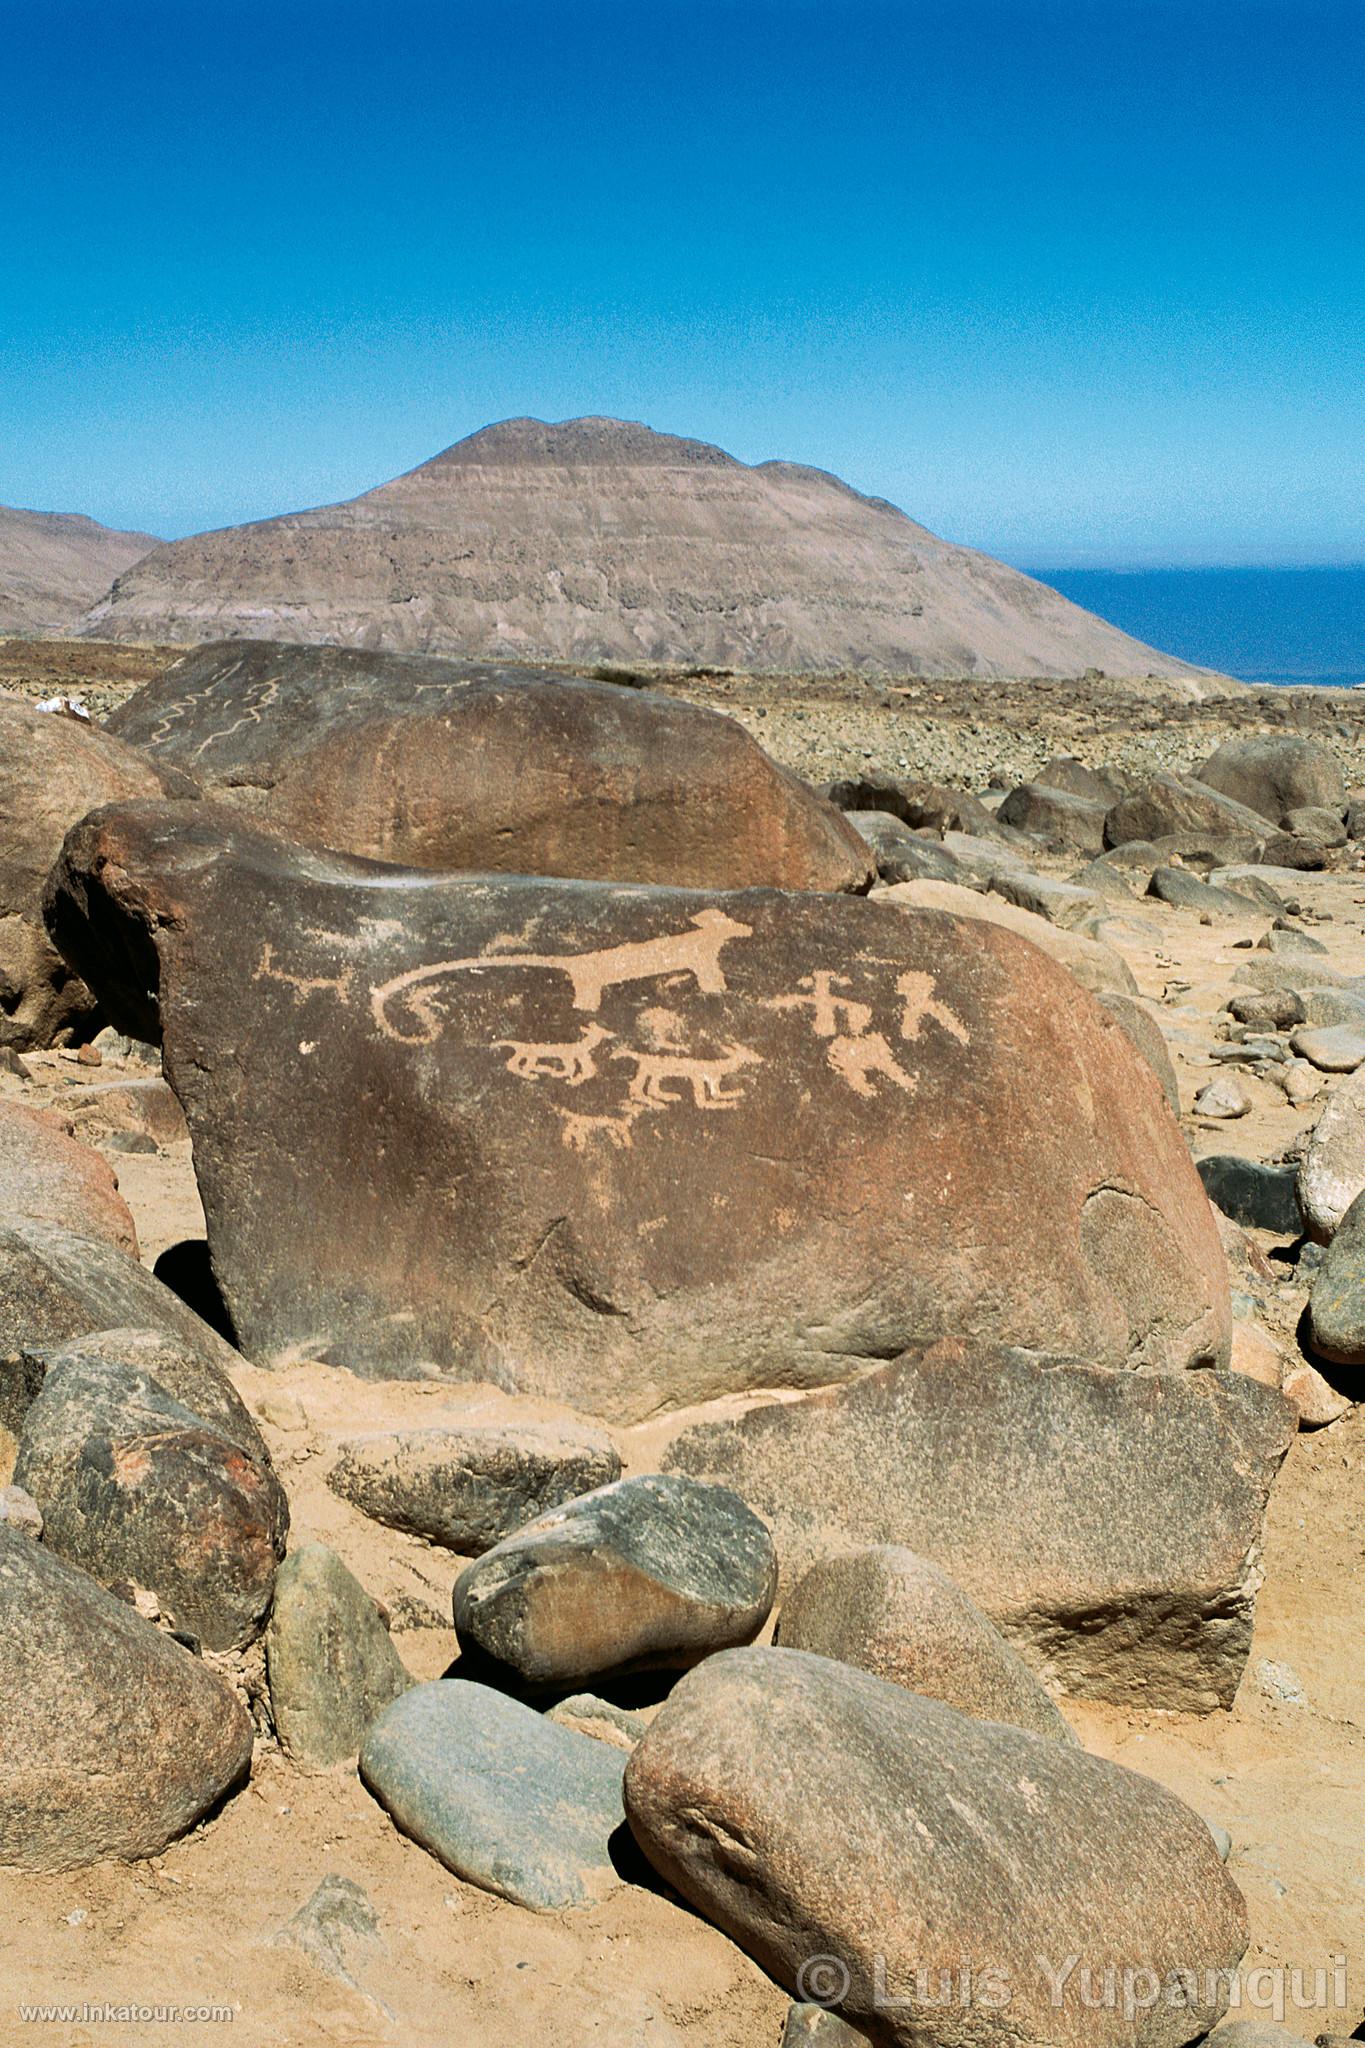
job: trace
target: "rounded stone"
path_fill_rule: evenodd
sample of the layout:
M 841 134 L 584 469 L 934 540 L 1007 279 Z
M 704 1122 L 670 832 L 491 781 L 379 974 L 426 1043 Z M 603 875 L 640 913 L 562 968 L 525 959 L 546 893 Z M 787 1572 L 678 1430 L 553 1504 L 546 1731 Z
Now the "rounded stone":
M 777 1634 L 780 1645 L 834 1658 L 986 1720 L 1008 1722 L 1060 1742 L 1077 1739 L 1057 1707 L 1018 1654 L 962 1590 L 936 1564 L 901 1546 L 885 1545 L 837 1556 L 811 1567 L 782 1604 Z
M 463 1645 L 472 1645 L 536 1685 L 568 1684 L 627 1670 L 685 1668 L 716 1650 L 751 1640 L 766 1620 L 777 1586 L 777 1560 L 767 1527 L 732 1490 L 677 1476 L 655 1475 L 624 1480 L 580 1498 L 526 1526 L 466 1568 L 454 1585 L 454 1622 Z

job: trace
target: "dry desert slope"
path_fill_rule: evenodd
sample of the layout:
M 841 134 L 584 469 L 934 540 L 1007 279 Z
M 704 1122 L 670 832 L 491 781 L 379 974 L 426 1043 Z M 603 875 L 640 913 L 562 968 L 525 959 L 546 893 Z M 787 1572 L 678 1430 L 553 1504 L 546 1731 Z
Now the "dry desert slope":
M 72 625 L 116 577 L 158 544 L 152 535 L 115 531 L 82 516 L 37 512 L 0 506 L 0 633 L 48 632 Z
M 495 658 L 717 665 L 758 671 L 864 672 L 986 677 L 1079 675 L 1091 668 L 1198 688 L 1198 670 L 1146 647 L 1026 576 L 978 552 L 940 540 L 884 500 L 863 496 L 830 474 L 787 462 L 746 466 L 718 448 L 615 419 L 589 418 L 556 424 L 516 419 L 480 431 L 400 478 L 343 503 L 166 544 L 119 579 L 85 622 L 92 637 L 189 642 L 241 636 Z

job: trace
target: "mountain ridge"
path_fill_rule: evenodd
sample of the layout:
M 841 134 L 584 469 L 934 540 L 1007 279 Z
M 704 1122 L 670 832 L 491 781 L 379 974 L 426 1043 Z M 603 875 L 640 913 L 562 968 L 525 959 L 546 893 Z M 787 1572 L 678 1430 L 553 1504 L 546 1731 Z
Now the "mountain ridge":
M 166 543 L 127 570 L 82 624 L 92 636 L 186 642 L 248 636 L 488 659 L 724 667 L 779 672 L 1005 676 L 1074 676 L 1091 668 L 1196 687 L 1202 671 L 1139 643 L 1016 570 L 935 536 L 885 499 L 869 497 L 831 473 L 778 459 L 750 466 L 712 444 L 597 415 L 554 423 L 526 416 L 491 424 L 389 481 L 340 502 Z
M 0 633 L 20 634 L 67 629 L 108 589 L 111 581 L 159 543 L 154 536 L 108 528 L 84 514 L 46 512 L 0 505 Z

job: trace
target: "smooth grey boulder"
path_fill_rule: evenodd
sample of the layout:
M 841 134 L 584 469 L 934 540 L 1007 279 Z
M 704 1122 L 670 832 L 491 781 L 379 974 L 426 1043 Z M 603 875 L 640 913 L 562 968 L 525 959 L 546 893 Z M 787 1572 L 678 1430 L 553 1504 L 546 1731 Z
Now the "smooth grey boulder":
M 371 1518 L 464 1555 L 479 1555 L 530 1520 L 620 1477 L 621 1461 L 606 1431 L 585 1421 L 504 1425 L 458 1424 L 370 1435 L 345 1441 L 327 1482 L 331 1490 Z
M 1259 906 L 1250 899 L 1205 881 L 1185 867 L 1162 866 L 1155 870 L 1148 885 L 1149 895 L 1171 906 L 1191 911 L 1211 922 L 1241 923 L 1257 916 Z
M 163 1609 L 211 1649 L 241 1648 L 254 1639 L 264 1624 L 288 1526 L 288 1504 L 265 1450 L 248 1448 L 250 1438 L 232 1434 L 175 1398 L 153 1373 L 121 1360 L 115 1353 L 54 1354 L 21 1429 L 14 1477 L 40 1505 L 46 1545 L 108 1586 L 130 1583 L 153 1593 Z
M 733 1491 L 684 1477 L 653 1475 L 619 1481 L 539 1518 L 466 1567 L 454 1585 L 454 1623 L 463 1646 L 474 1645 L 533 1685 L 563 1685 L 625 1671 L 686 1668 L 715 1650 L 751 1640 L 767 1619 L 777 1586 L 777 1560 L 768 1529 Z
M 1253 1106 L 1253 1100 L 1237 1077 L 1229 1072 L 1224 1072 L 1198 1090 L 1193 1106 L 1195 1116 L 1223 1120 L 1232 1120 L 1248 1114 Z
M 1075 1734 L 1041 1684 L 995 1627 L 940 1568 L 902 1546 L 884 1544 L 817 1562 L 798 1582 L 782 1604 L 777 1635 L 780 1645 L 836 1659 L 986 1720 L 1008 1722 L 1053 1740 L 1075 1743 Z
M 1290 812 L 1304 806 L 1326 807 L 1335 813 L 1339 822 L 1347 798 L 1344 775 L 1331 751 L 1318 740 L 1285 734 L 1233 738 L 1221 743 L 1199 771 L 1201 781 L 1277 825 Z
M 37 1871 L 67 1869 L 114 1857 L 153 1856 L 193 1824 L 247 1773 L 252 1755 L 252 1723 L 220 1675 L 81 1572 L 16 1530 L 0 1525 L 0 1863 Z
M 530 1708 L 486 1687 L 456 1679 L 416 1685 L 385 1709 L 366 1736 L 360 1757 L 361 1776 L 398 1826 L 464 1880 L 527 1907 L 551 1912 L 590 1904 L 618 1886 L 609 1843 L 623 1819 L 621 1784 L 625 1756 L 611 1746 L 557 1725 Z
M 1113 801 L 1112 796 L 1090 797 L 1039 782 L 1021 784 L 1009 793 L 996 815 L 999 822 L 1013 827 L 1038 840 L 1051 851 L 1098 855 L 1104 848 L 1104 819 Z
M 945 1341 L 865 1374 L 847 1386 L 751 1407 L 740 1416 L 685 1426 L 664 1453 L 664 1467 L 734 1487 L 774 1531 L 785 1587 L 818 1560 L 855 1546 L 897 1543 L 933 1560 L 968 1594 L 1048 1684 L 1080 1695 L 1182 1711 L 1207 1711 L 1231 1701 L 1249 1651 L 1265 1500 L 1296 1427 L 1292 1409 L 1279 1393 L 1236 1373 L 1148 1374 L 1116 1371 L 958 1340 Z
M 1340 810 L 1319 806 L 1297 806 L 1286 812 L 1283 821 L 1284 829 L 1298 838 L 1314 841 L 1329 849 L 1335 849 L 1346 845 L 1348 837 Z
M 1287 988 L 1301 992 L 1311 988 L 1340 990 L 1365 995 L 1365 978 L 1351 975 L 1315 958 L 1264 957 L 1258 953 L 1249 953 L 1231 975 L 1233 987 L 1267 991 Z
M 962 866 L 938 841 L 918 834 L 889 812 L 849 810 L 845 815 L 849 823 L 869 845 L 875 858 L 879 880 L 894 883 L 926 877 L 952 881 L 965 879 Z
M 367 1728 L 385 1707 L 413 1684 L 373 1601 L 333 1550 L 319 1542 L 291 1550 L 277 1574 L 274 1602 L 265 1642 L 272 1711 L 282 1746 L 295 1761 L 324 1769 L 357 1758 Z
M 1202 835 L 1218 844 L 1218 851 L 1237 849 L 1232 858 L 1246 858 L 1264 839 L 1270 828 L 1259 813 L 1226 797 L 1202 781 L 1186 775 L 1157 774 L 1140 783 L 1110 808 L 1105 821 L 1105 845 L 1112 849 L 1130 841 L 1159 843 L 1174 836 L 1186 840 L 1192 835 Z
M 1365 996 L 1347 989 L 1330 987 L 1305 987 L 1298 992 L 1303 1015 L 1294 1021 L 1316 1026 L 1331 1026 L 1350 1025 L 1365 1033 Z
M 1266 1165 L 1237 1155 L 1212 1154 L 1196 1161 L 1196 1166 L 1211 1201 L 1225 1215 L 1241 1225 L 1297 1238 L 1304 1227 L 1297 1192 L 1297 1173 L 1294 1167 Z
M 1365 1031 L 1359 1025 L 1344 1024 L 1325 1026 L 1300 1026 L 1291 1035 L 1291 1047 L 1298 1056 L 1308 1060 L 1318 1071 L 1333 1073 L 1352 1073 L 1365 1062 Z
M 1325 1359 L 1352 1366 L 1365 1363 L 1365 1192 L 1355 1198 L 1339 1222 L 1311 1284 L 1309 1311 L 1313 1349 Z
M 1065 929 L 1075 929 L 1087 920 L 1107 916 L 1112 906 L 1104 897 L 1077 885 L 1017 868 L 998 873 L 991 878 L 988 890 L 1021 910 L 1029 912 Z
M 1299 1200 L 1309 1232 L 1317 1241 L 1327 1243 L 1353 1201 L 1365 1188 L 1365 1070 L 1359 1069 L 1333 1086 L 1308 1141 L 1299 1170 L 1298 1185 Z
M 633 1834 L 662 1877 L 798 1996 L 817 1957 L 846 1974 L 834 2009 L 886 2048 L 980 2048 L 987 2042 L 1041 2048 L 1179 2048 L 1218 2019 L 1228 1999 L 1220 1973 L 1236 1967 L 1249 1939 L 1246 1907 L 1201 1818 L 1153 1780 L 1014 1727 L 978 1720 L 849 1666 L 796 1650 L 753 1649 L 724 1652 L 684 1678 L 662 1708 L 625 1768 L 625 1803 Z M 1122 2005 L 1087 2004 L 1072 1956 L 1085 1961 L 1092 1984 L 1142 1965 L 1161 1988 L 1171 1972 L 1192 1972 L 1188 2003 L 1153 2002 L 1136 2023 Z M 970 1963 L 972 1987 L 943 2004 L 934 1997 L 941 1970 L 954 1978 Z
M 9 1218 L 0 1223 L 0 1357 L 114 1329 L 160 1330 L 224 1371 L 238 1355 L 129 1253 L 99 1238 L 83 1237 L 41 1220 Z
M 1324 944 L 1303 930 L 1286 926 L 1276 925 L 1261 935 L 1255 950 L 1290 956 L 1301 961 L 1307 956 L 1326 957 L 1328 949 Z

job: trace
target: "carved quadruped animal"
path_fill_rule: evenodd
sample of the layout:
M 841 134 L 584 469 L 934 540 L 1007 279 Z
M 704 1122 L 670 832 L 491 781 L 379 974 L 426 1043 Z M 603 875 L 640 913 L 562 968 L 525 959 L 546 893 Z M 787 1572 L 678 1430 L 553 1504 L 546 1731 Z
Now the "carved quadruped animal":
M 597 1047 L 611 1040 L 613 1033 L 596 1024 L 589 1024 L 575 1041 L 538 1043 L 512 1040 L 494 1040 L 494 1049 L 510 1051 L 511 1055 L 506 1064 L 506 1070 L 521 1079 L 555 1079 L 575 1088 L 595 1078 L 599 1070 L 592 1056 Z
M 514 969 L 546 970 L 563 974 L 570 982 L 575 1010 L 597 1013 L 607 988 L 682 973 L 691 975 L 700 993 L 725 993 L 728 986 L 719 960 L 722 949 L 731 941 L 752 936 L 752 929 L 715 906 L 709 906 L 691 917 L 689 929 L 582 953 L 490 953 L 439 962 L 409 971 L 372 990 L 370 1007 L 383 1035 L 400 1042 L 433 1043 L 445 1026 L 434 999 L 434 985 L 454 974 Z M 390 1020 L 391 1006 L 400 1002 L 417 1021 L 418 1029 L 404 1031 Z
M 633 1060 L 637 1069 L 629 1084 L 628 1098 L 652 1108 L 666 1108 L 686 1099 L 676 1090 L 664 1086 L 667 1081 L 676 1081 L 691 1091 L 693 1105 L 700 1110 L 731 1110 L 743 1096 L 743 1088 L 725 1088 L 725 1081 L 747 1066 L 763 1064 L 761 1056 L 751 1048 L 731 1042 L 722 1055 L 710 1059 L 671 1052 L 644 1052 L 632 1047 L 623 1047 L 609 1055 L 614 1060 Z

